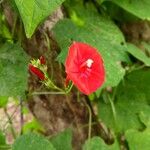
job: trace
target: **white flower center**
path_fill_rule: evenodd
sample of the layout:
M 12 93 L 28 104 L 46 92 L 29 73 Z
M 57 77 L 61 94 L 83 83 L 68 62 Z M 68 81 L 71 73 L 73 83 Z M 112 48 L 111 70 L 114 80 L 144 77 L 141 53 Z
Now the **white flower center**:
M 94 61 L 92 59 L 88 59 L 86 62 L 87 67 L 90 68 L 91 68 L 92 65 Z

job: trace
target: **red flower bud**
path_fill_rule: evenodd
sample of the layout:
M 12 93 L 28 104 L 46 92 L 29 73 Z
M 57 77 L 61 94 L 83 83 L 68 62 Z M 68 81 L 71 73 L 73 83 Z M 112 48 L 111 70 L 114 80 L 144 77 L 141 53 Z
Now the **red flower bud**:
M 46 65 L 46 61 L 44 56 L 41 56 L 40 59 L 40 63 L 44 65 L 45 63 Z
M 45 77 L 43 72 L 39 69 L 31 64 L 29 64 L 29 70 L 30 72 L 36 74 L 34 75 L 38 76 L 39 79 L 44 80 L 45 80 Z
M 69 50 L 68 55 L 66 59 L 65 67 L 67 75 L 67 82 L 69 78 L 71 80 L 72 80 L 75 86 L 77 86 L 78 89 L 85 94 L 90 94 L 98 89 L 104 82 L 105 76 L 105 72 L 102 58 L 99 52 L 94 48 L 87 44 L 78 42 L 74 42 L 70 47 Z

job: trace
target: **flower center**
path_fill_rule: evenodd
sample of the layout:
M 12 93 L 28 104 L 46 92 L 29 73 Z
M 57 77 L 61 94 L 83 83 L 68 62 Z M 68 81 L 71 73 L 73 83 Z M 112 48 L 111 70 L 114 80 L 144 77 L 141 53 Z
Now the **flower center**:
M 88 59 L 86 62 L 87 67 L 90 68 L 91 68 L 92 65 L 94 61 L 92 59 Z
M 86 77 L 86 79 L 89 75 L 90 76 L 92 69 L 91 70 L 92 64 L 95 62 L 91 59 L 88 59 L 80 65 L 80 72 L 82 77 Z
M 91 59 L 87 59 L 86 61 L 81 64 L 80 69 L 83 68 L 88 68 L 86 67 L 91 68 L 92 65 L 94 61 Z

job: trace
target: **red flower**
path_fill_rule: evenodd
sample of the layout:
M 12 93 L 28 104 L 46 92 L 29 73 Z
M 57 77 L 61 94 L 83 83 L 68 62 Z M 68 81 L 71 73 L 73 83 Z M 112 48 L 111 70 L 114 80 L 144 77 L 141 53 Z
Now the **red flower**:
M 90 94 L 95 91 L 104 83 L 105 73 L 103 62 L 102 58 L 99 52 L 94 48 L 87 44 L 78 42 L 74 42 L 70 47 L 69 50 L 68 57 L 67 55 L 65 66 L 67 75 L 67 79 L 69 79 L 73 81 L 74 85 L 76 85 L 80 91 L 87 95 Z
M 46 61 L 44 56 L 41 56 L 40 59 L 40 63 L 44 65 L 45 63 L 46 65 Z
M 39 77 L 39 79 L 44 80 L 45 80 L 45 77 L 43 72 L 36 67 L 31 64 L 29 64 L 29 70 L 30 72 L 35 74 L 35 75 Z

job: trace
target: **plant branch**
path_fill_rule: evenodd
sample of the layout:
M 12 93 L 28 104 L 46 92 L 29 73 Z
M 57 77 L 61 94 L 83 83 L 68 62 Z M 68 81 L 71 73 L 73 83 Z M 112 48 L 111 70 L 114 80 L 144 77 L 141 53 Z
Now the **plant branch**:
M 7 111 L 7 108 L 4 108 L 4 111 L 8 119 L 8 123 L 9 121 L 11 131 L 14 138 L 15 139 L 16 139 L 16 135 L 13 125 L 13 123 L 10 116 Z
M 22 136 L 23 132 L 23 126 L 24 122 L 23 109 L 23 98 L 22 100 L 20 96 L 19 101 L 20 99 L 20 123 L 21 131 L 20 133 Z
M 86 105 L 88 109 L 89 115 L 89 120 L 88 127 L 89 125 L 88 134 L 88 139 L 92 138 L 91 137 L 91 133 L 92 119 L 92 114 L 91 109 L 87 103 Z
M 58 92 L 52 91 L 54 92 L 50 92 L 44 91 L 46 92 L 34 92 L 30 95 L 63 95 L 67 93 L 64 92 Z

